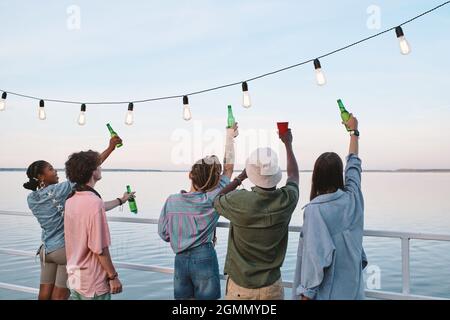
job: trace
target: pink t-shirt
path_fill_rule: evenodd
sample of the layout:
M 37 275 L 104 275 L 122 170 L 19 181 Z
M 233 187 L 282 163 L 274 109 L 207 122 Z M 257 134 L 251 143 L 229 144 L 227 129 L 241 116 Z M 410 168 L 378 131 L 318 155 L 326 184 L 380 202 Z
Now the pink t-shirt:
M 109 228 L 106 219 L 105 209 L 103 200 L 90 191 L 84 191 L 82 192 L 77 192 L 70 198 L 66 201 L 64 217 L 65 244 L 67 260 L 67 267 L 69 287 L 85 297 L 92 297 L 110 292 L 110 290 L 106 272 L 101 265 L 97 255 L 102 253 L 103 249 L 109 247 L 111 243 Z

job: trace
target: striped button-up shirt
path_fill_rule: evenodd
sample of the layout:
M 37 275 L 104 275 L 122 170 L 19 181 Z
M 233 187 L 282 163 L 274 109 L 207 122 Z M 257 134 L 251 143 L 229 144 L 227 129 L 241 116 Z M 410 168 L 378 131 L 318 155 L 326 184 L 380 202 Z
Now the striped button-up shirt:
M 179 193 L 170 195 L 166 201 L 160 215 L 158 227 L 158 233 L 163 240 L 170 243 L 175 254 L 191 248 L 213 241 L 214 233 L 219 217 L 219 215 L 213 206 L 214 199 L 225 186 L 230 183 L 230 179 L 223 175 L 220 179 L 218 187 L 208 193 L 200 192 Z

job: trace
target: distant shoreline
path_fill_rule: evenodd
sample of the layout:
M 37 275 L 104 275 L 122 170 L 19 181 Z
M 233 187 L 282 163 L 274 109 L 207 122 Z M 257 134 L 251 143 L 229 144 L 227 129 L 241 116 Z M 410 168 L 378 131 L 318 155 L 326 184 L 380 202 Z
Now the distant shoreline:
M 450 173 L 450 169 L 394 169 L 392 170 L 363 170 L 363 172 L 370 172 L 391 173 Z M 170 170 L 148 169 L 102 169 L 102 171 L 107 172 L 187 172 L 190 170 Z M 26 168 L 0 168 L 0 172 L 26 172 Z M 313 171 L 311 170 L 301 170 L 298 172 L 310 173 Z M 65 170 L 63 169 L 56 169 L 62 172 Z M 235 172 L 239 172 L 242 170 L 235 170 Z M 284 169 L 283 172 L 287 172 Z

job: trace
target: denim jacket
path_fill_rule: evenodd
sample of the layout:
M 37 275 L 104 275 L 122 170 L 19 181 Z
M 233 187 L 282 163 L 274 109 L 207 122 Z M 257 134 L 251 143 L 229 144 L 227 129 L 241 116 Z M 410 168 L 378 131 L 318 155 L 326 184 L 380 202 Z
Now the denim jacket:
M 31 192 L 27 199 L 28 205 L 33 214 L 37 218 L 42 230 L 41 239 L 46 253 L 49 253 L 65 246 L 64 235 L 64 208 L 66 199 L 71 192 L 74 184 L 68 181 L 65 182 L 51 185 L 44 188 Z
M 344 190 L 339 189 L 333 193 L 318 196 L 305 206 L 303 227 L 299 242 L 293 290 L 293 299 L 298 299 L 300 295 L 319 300 L 342 299 L 364 299 L 364 281 L 362 272 L 367 264 L 367 260 L 363 247 L 364 203 L 361 188 L 361 161 L 355 154 L 350 154 L 347 158 L 347 163 L 345 171 L 345 185 Z

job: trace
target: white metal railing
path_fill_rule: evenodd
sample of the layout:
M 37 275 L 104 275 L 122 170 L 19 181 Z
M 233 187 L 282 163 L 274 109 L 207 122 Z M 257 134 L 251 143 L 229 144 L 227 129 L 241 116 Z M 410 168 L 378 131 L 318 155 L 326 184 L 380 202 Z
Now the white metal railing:
M 431 299 L 435 300 L 444 299 L 439 297 L 415 295 L 410 293 L 410 239 L 421 240 L 450 241 L 450 235 L 425 233 L 417 233 L 390 231 L 371 230 L 364 230 L 364 237 L 396 238 L 401 240 L 402 262 L 402 293 L 374 290 L 366 290 L 365 293 L 367 298 L 395 300 L 420 300 Z M 114 261 L 114 263 L 117 267 L 127 269 L 173 274 L 173 269 L 171 268 Z M 109 216 L 107 221 L 115 222 L 119 222 L 145 224 L 158 224 L 158 219 L 135 218 L 115 217 Z M 0 282 L 0 288 L 29 293 L 37 294 L 38 289 Z M 36 253 L 26 251 L 4 248 L 0 248 L 0 254 L 34 257 Z M 32 217 L 31 213 L 12 211 L 0 211 L 0 215 L 6 215 Z M 289 226 L 289 232 L 301 232 L 301 226 Z M 217 227 L 229 228 L 229 223 L 225 222 L 219 222 Z M 283 286 L 287 288 L 292 288 L 292 282 L 283 282 Z M 221 275 L 222 280 L 226 279 L 225 275 Z

